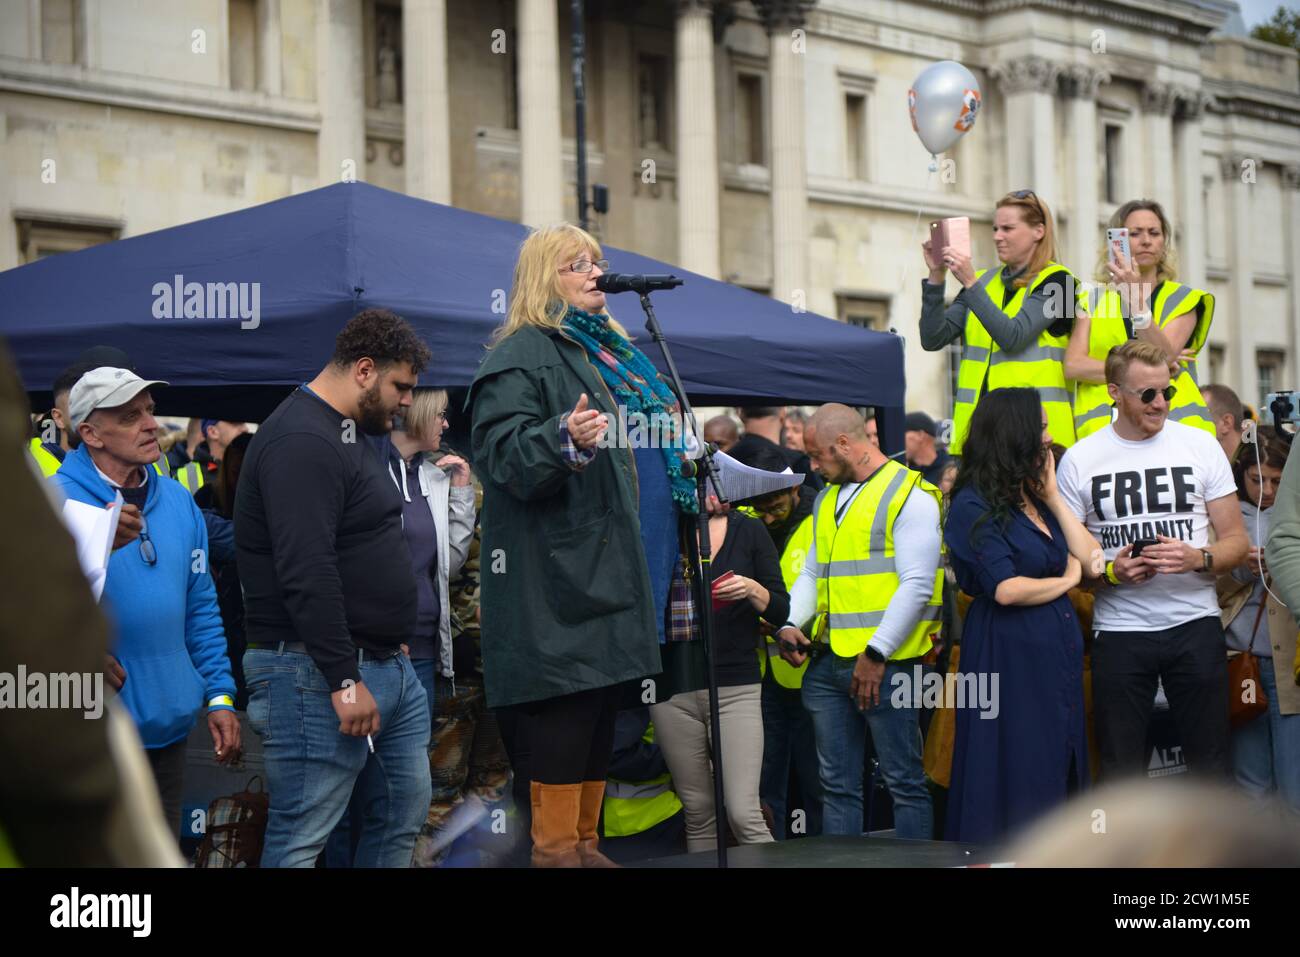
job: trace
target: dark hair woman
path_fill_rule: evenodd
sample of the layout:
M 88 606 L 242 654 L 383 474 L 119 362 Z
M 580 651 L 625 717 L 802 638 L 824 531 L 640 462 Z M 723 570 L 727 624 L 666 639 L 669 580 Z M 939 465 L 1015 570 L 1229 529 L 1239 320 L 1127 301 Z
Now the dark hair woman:
M 649 361 L 608 312 L 596 282 L 607 265 L 593 236 L 573 225 L 534 230 L 520 247 L 507 318 L 471 386 L 473 459 L 483 484 L 481 626 L 486 701 L 493 708 L 512 706 L 526 715 L 531 748 L 532 859 L 535 866 L 610 866 L 597 849 L 597 831 L 622 683 L 659 673 L 668 594 L 679 563 L 680 516 L 697 510 L 694 483 L 684 475 L 685 443 L 678 404 Z M 632 449 L 614 420 L 623 416 L 649 417 L 655 436 Z M 602 437 L 611 426 L 619 440 L 612 448 Z
M 214 479 L 199 488 L 193 496 L 204 517 L 209 539 L 209 568 L 214 581 L 236 687 L 235 706 L 237 710 L 246 710 L 249 696 L 242 665 L 246 644 L 243 600 L 234 547 L 233 518 L 236 488 L 247 449 L 253 438 L 252 433 L 244 432 L 236 436 L 226 449 Z
M 964 624 L 958 686 L 978 692 L 978 704 L 969 694 L 956 712 L 956 734 L 945 838 L 976 843 L 996 840 L 1058 804 L 1088 779 L 1082 676 L 1083 639 L 1067 593 L 1081 580 L 1082 567 L 1100 553 L 1099 545 L 1067 507 L 1058 491 L 1048 418 L 1034 388 L 991 390 L 974 412 L 945 527 L 945 538 L 959 587 L 974 598 Z
M 1277 650 L 1270 636 L 1270 616 L 1265 608 L 1269 571 L 1263 557 L 1263 544 L 1269 538 L 1271 513 L 1292 446 L 1270 426 L 1258 427 L 1254 444 L 1244 444 L 1233 466 L 1243 520 L 1251 543 L 1246 564 L 1219 576 L 1218 589 L 1229 653 L 1251 652 L 1259 659 L 1260 691 L 1268 700 L 1268 710 L 1232 729 L 1232 768 L 1238 785 L 1256 797 L 1271 796 L 1275 791 L 1293 812 L 1300 813 L 1300 690 L 1294 682 L 1295 642 L 1286 642 Z

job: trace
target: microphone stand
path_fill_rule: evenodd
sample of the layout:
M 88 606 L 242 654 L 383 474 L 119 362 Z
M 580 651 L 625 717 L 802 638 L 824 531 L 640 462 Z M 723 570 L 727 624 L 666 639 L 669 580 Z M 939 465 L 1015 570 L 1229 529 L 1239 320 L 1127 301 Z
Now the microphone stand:
M 711 590 L 711 548 L 707 502 L 709 481 L 713 483 L 720 503 L 726 503 L 710 446 L 701 439 L 703 454 L 694 464 L 699 507 L 698 524 L 699 541 L 695 576 L 698 587 L 693 590 L 707 662 L 711 741 L 710 752 L 713 768 L 715 815 L 717 842 L 717 866 L 722 869 L 727 868 L 726 821 L 723 787 L 719 709 L 719 696 L 715 663 Z M 682 407 L 684 430 L 687 423 L 695 423 L 694 414 L 665 338 L 656 317 L 647 291 L 639 291 L 640 302 L 646 317 L 646 327 L 664 355 L 673 385 Z

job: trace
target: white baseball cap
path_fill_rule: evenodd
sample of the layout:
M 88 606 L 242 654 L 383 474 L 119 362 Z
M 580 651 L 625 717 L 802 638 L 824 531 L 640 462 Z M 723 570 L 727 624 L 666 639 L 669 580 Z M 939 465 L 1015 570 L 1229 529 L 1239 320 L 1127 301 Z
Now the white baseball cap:
M 69 395 L 69 413 L 71 426 L 74 431 L 94 411 L 101 408 L 115 408 L 129 402 L 142 391 L 156 385 L 169 385 L 163 380 L 144 380 L 128 369 L 105 366 L 93 369 L 83 375 L 73 386 Z

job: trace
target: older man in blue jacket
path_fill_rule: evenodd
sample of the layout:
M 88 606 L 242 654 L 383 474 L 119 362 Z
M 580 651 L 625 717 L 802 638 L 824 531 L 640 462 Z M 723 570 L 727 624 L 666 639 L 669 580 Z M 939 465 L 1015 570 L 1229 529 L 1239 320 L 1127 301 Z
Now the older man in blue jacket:
M 185 744 L 199 711 L 206 703 L 216 759 L 223 764 L 235 760 L 241 748 L 240 731 L 233 707 L 235 688 L 213 582 L 207 568 L 208 542 L 204 519 L 189 493 L 173 479 L 159 475 L 149 467 L 160 455 L 150 387 L 167 383 L 143 380 L 127 369 L 102 367 L 87 372 L 73 387 L 69 397 L 70 424 L 82 441 L 52 479 L 68 499 L 104 507 L 120 492 L 125 504 L 122 524 L 108 568 L 102 601 L 117 634 L 108 676 L 136 724 L 153 769 L 168 822 L 179 833 Z

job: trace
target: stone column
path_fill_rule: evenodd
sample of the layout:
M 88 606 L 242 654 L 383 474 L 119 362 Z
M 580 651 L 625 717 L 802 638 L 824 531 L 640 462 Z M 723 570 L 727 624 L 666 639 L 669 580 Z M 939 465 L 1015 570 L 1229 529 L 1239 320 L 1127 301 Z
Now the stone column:
M 1230 381 L 1244 402 L 1253 403 L 1257 388 L 1257 374 L 1254 324 L 1251 320 L 1251 305 L 1253 290 L 1253 258 L 1251 252 L 1251 238 L 1255 229 L 1251 206 L 1252 187 L 1243 174 L 1243 164 L 1251 157 L 1238 153 L 1230 153 L 1221 157 L 1221 173 L 1224 179 L 1230 228 L 1230 242 L 1228 250 L 1228 271 L 1231 285 L 1227 303 L 1216 304 L 1216 323 L 1228 322 L 1228 334 L 1225 339 L 1236 353 L 1235 361 L 1229 365 L 1236 368 L 1236 382 Z
M 361 0 L 316 0 L 316 82 L 321 124 L 318 140 L 318 178 L 320 185 L 325 186 L 338 182 L 346 176 L 364 180 L 366 143 L 365 118 L 364 49 Z
M 1141 97 L 1142 120 L 1144 128 L 1144 198 L 1156 199 L 1168 210 L 1173 209 L 1175 172 L 1173 158 L 1173 132 L 1172 115 L 1176 97 L 1175 88 L 1167 84 L 1148 83 L 1143 86 Z
M 261 91 L 274 96 L 281 96 L 283 88 L 282 59 L 281 0 L 258 0 L 256 7 L 258 42 L 257 50 L 258 60 L 257 66 L 258 84 Z
M 771 296 L 786 302 L 799 302 L 806 307 L 808 252 L 805 116 L 804 45 L 796 46 L 792 31 L 803 26 L 806 5 L 793 0 L 782 2 L 769 1 L 758 4 L 769 36 L 770 74 L 770 126 L 769 142 L 773 236 L 773 279 Z
M 1287 205 L 1284 215 L 1289 246 L 1290 304 L 1292 319 L 1290 326 L 1285 384 L 1292 385 L 1300 372 L 1300 164 L 1283 168 L 1283 187 Z
M 74 59 L 77 64 L 88 69 L 97 69 L 101 66 L 100 29 L 101 5 L 89 0 L 80 0 L 74 7 L 75 30 L 74 35 Z
M 1068 98 L 1069 144 L 1069 184 L 1070 208 L 1068 244 L 1058 242 L 1058 255 L 1070 257 L 1065 263 L 1082 283 L 1091 280 L 1101 243 L 1099 216 L 1099 188 L 1097 172 L 1097 123 L 1096 98 L 1098 87 L 1110 79 L 1107 72 L 1076 63 L 1065 70 L 1063 87 Z
M 18 245 L 18 232 L 14 225 L 11 207 L 13 201 L 9 162 L 10 149 L 8 143 L 8 116 L 0 111 L 0 222 L 7 224 L 7 228 L 0 229 L 0 270 L 6 270 L 20 265 L 21 255 Z
M 448 205 L 452 203 L 451 174 L 450 103 L 447 70 L 447 37 L 446 0 L 405 0 L 402 11 L 403 54 L 404 162 L 406 173 L 406 192 L 412 196 Z
M 716 102 L 713 52 L 712 3 L 708 0 L 678 0 L 675 45 L 675 80 L 678 130 L 677 155 L 678 262 L 685 268 L 712 278 L 721 277 L 719 222 L 720 179 L 718 162 Z
M 42 0 L 27 0 L 27 55 L 29 59 L 39 61 L 43 59 Z
M 1058 64 L 1039 56 L 1030 55 L 995 65 L 989 71 L 999 82 L 1004 95 L 1006 122 L 1007 190 L 1031 189 L 1053 206 L 1058 202 L 1055 159 L 1057 137 L 1055 127 L 1055 87 L 1061 68 Z
M 1210 97 L 1199 90 L 1186 89 L 1179 91 L 1177 115 L 1174 130 L 1175 161 L 1178 196 L 1175 230 L 1179 240 L 1177 248 L 1181 281 L 1204 289 L 1206 256 L 1205 209 L 1203 197 L 1203 174 L 1202 117 Z
M 531 226 L 545 226 L 562 222 L 564 218 L 564 199 L 558 21 L 556 0 L 517 0 L 518 51 L 518 93 L 520 140 L 521 222 Z

